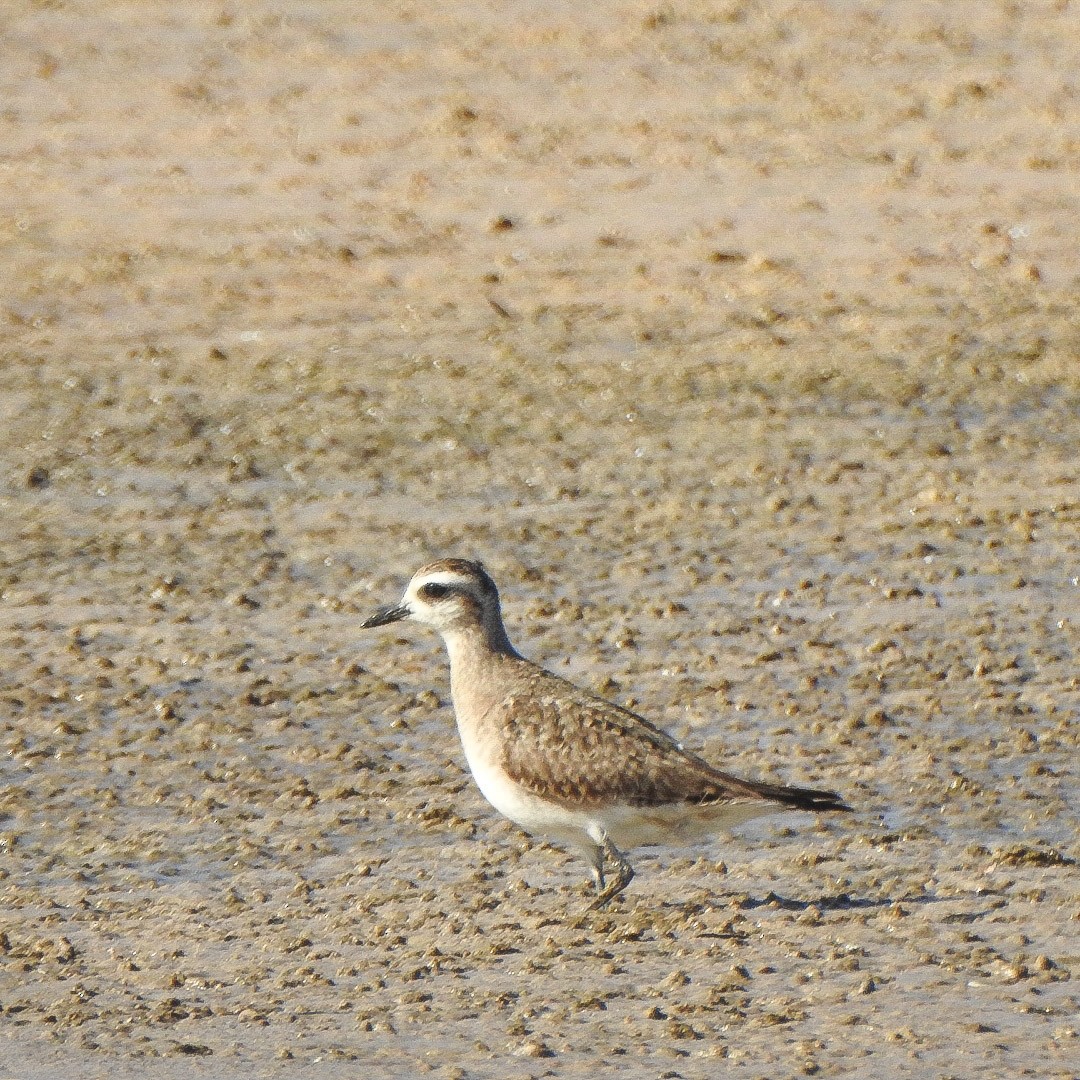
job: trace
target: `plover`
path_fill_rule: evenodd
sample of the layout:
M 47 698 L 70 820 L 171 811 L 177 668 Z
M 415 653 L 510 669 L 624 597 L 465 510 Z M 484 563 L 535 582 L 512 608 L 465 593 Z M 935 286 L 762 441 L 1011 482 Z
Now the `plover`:
M 717 831 L 765 814 L 786 810 L 843 811 L 851 809 L 833 792 L 749 781 L 721 772 L 643 718 L 581 688 L 525 659 L 514 649 L 504 629 L 497 586 L 478 562 L 449 558 L 425 565 L 414 574 L 399 604 L 381 609 L 360 625 L 369 629 L 409 619 L 439 631 L 449 652 L 453 707 L 467 763 L 481 792 L 497 811 L 531 834 L 539 834 L 580 852 L 588 862 L 597 892 L 591 908 L 601 908 L 626 888 L 635 872 L 623 851 L 642 845 L 691 843 Z

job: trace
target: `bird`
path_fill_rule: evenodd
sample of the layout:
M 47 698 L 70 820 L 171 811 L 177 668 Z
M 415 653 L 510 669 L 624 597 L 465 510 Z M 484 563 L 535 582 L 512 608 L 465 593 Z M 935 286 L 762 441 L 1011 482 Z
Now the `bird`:
M 541 836 L 583 855 L 596 889 L 591 909 L 602 909 L 629 886 L 635 872 L 625 852 L 637 846 L 695 843 L 724 828 L 779 811 L 847 811 L 851 809 L 836 792 L 746 780 L 719 770 L 641 716 L 592 693 L 524 658 L 512 645 L 505 630 L 497 587 L 481 562 L 447 557 L 417 569 L 398 604 L 381 608 L 360 624 L 366 630 L 409 620 L 438 631 L 447 647 L 450 664 L 451 695 L 459 735 L 471 774 L 484 797 L 498 812 L 529 834 Z

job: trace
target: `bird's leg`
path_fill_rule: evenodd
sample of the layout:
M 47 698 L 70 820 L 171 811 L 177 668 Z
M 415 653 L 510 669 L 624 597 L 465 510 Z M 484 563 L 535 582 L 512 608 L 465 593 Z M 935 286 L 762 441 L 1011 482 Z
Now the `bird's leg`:
M 598 895 L 589 906 L 589 910 L 598 910 L 606 906 L 610 901 L 624 890 L 634 877 L 634 870 L 625 856 L 615 846 L 602 828 L 596 827 L 594 831 L 590 829 L 590 837 L 598 845 L 594 861 L 591 862 L 591 868 Z M 614 865 L 614 878 L 605 884 L 603 861 L 605 857 Z
M 595 890 L 598 895 L 603 892 L 605 885 L 605 877 L 603 867 L 603 850 L 597 847 L 595 855 L 595 861 L 590 861 L 590 872 L 594 882 Z

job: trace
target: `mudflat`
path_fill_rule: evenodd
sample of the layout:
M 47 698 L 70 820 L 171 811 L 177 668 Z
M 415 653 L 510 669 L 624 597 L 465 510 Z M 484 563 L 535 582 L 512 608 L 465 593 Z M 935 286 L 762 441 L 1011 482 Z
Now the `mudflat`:
M 1080 629 L 1080 324 L 1076 318 L 1080 47 L 1070 3 L 516 3 L 13 3 L 5 11 L 0 154 L 0 1063 L 3 1077 L 550 1076 L 1076 1077 L 1080 1072 L 1077 642 Z M 584 865 L 496 818 L 463 771 L 439 641 L 421 629 L 357 630 L 425 560 L 481 557 L 501 587 L 509 635 L 534 660 L 648 716 L 733 773 L 842 791 L 855 814 L 779 817 L 695 849 L 633 853 L 638 877 L 613 909 L 590 914 Z

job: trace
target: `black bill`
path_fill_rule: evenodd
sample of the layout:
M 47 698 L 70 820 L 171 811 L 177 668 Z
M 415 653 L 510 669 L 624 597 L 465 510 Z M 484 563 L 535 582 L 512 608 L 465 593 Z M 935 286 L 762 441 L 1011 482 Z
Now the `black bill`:
M 410 612 L 407 606 L 397 605 L 380 609 L 359 625 L 361 629 L 373 628 L 389 624 L 407 618 Z

